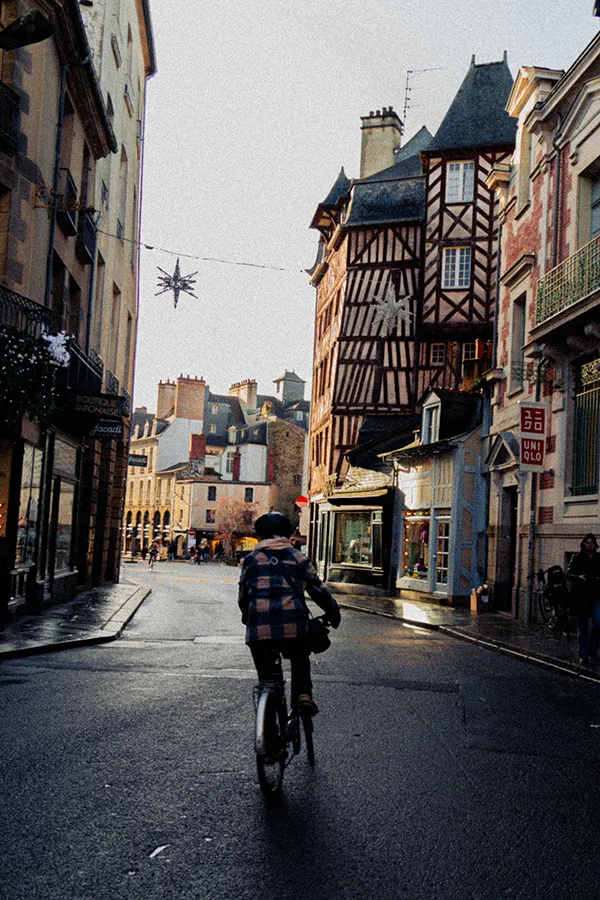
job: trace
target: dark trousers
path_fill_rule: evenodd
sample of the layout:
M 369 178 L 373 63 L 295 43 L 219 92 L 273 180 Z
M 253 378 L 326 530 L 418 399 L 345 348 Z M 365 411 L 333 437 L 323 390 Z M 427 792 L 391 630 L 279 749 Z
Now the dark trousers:
M 258 675 L 259 681 L 276 681 L 283 680 L 282 662 L 281 656 L 291 661 L 291 673 L 292 695 L 294 701 L 302 694 L 312 695 L 311 669 L 309 652 L 303 640 L 269 641 L 252 641 L 249 646 Z

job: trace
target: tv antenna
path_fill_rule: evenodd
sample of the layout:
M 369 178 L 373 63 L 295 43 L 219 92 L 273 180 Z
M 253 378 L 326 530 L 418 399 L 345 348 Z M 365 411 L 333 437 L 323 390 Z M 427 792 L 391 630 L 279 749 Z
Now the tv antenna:
M 426 68 L 414 70 L 409 69 L 406 74 L 405 95 L 403 114 L 403 122 L 405 126 L 408 111 L 410 107 L 410 94 L 412 90 L 411 81 L 416 76 L 426 72 L 437 71 L 441 70 L 444 67 L 429 67 L 431 68 Z

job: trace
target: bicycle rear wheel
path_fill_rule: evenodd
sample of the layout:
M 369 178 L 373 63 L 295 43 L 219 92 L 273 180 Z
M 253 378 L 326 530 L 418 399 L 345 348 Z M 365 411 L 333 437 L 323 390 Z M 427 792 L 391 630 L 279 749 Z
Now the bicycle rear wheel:
M 313 733 L 314 729 L 312 716 L 308 714 L 302 714 L 302 720 L 307 757 L 308 761 L 311 766 L 314 766 L 315 760 L 314 752 Z
M 258 779 L 262 791 L 266 798 L 276 796 L 281 787 L 286 759 L 285 724 L 287 717 L 282 709 L 281 700 L 273 690 L 262 691 L 259 696 L 256 717 L 255 750 Z

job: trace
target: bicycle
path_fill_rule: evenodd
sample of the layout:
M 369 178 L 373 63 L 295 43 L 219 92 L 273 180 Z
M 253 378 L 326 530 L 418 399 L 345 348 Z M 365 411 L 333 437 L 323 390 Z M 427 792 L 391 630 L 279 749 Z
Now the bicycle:
M 283 679 L 259 682 L 254 691 L 256 711 L 255 726 L 255 748 L 257 771 L 260 788 L 267 800 L 275 798 L 281 788 L 285 770 L 293 758 L 300 753 L 303 733 L 307 759 L 310 765 L 314 766 L 315 760 L 313 734 L 314 727 L 312 714 L 299 709 L 296 699 L 292 698 L 289 713 L 286 695 L 286 683 Z
M 551 566 L 548 570 L 539 569 L 536 575 L 537 585 L 535 592 L 535 600 L 543 623 L 555 630 L 562 628 L 567 638 L 570 636 L 570 621 L 569 598 L 567 586 L 563 571 L 560 566 Z

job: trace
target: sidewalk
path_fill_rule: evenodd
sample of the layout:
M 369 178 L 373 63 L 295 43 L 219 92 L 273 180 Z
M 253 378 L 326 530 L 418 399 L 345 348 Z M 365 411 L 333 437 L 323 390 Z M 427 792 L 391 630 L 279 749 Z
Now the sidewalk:
M 336 593 L 336 598 L 342 607 L 396 619 L 406 624 L 440 632 L 461 640 L 469 641 L 490 650 L 516 656 L 529 662 L 548 667 L 565 674 L 600 682 L 600 667 L 579 665 L 575 633 L 567 639 L 564 634 L 557 633 L 542 625 L 527 626 L 506 615 L 491 613 L 471 614 L 468 609 L 441 606 L 429 602 L 407 601 L 386 597 L 344 593 Z
M 132 582 L 123 583 L 95 588 L 78 595 L 76 599 L 63 604 L 46 608 L 36 614 L 20 616 L 4 626 L 0 625 L 0 660 L 108 642 L 117 639 L 150 592 L 151 588 L 143 588 Z

